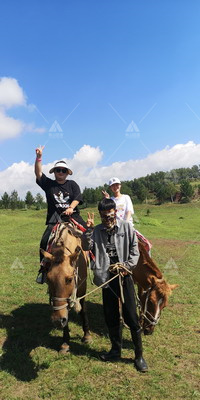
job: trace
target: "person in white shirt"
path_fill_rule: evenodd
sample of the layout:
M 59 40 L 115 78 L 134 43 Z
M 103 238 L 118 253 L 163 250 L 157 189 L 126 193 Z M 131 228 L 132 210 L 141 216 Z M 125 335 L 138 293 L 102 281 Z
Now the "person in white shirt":
M 133 225 L 133 220 L 132 216 L 134 213 L 133 205 L 131 199 L 129 195 L 121 194 L 120 189 L 121 191 L 121 184 L 120 180 L 116 177 L 114 177 L 109 180 L 109 184 L 110 188 L 113 193 L 113 195 L 111 199 L 115 201 L 116 205 L 116 213 L 117 219 L 121 220 L 125 220 Z M 108 193 L 106 191 L 102 191 L 104 197 L 109 198 L 110 198 L 110 197 Z
M 113 192 L 113 196 L 111 198 L 116 204 L 116 218 L 119 220 L 125 220 L 131 224 L 134 228 L 134 224 L 132 216 L 134 214 L 134 210 L 133 206 L 132 201 L 129 195 L 121 194 L 120 189 L 121 191 L 121 181 L 116 177 L 112 177 L 109 181 L 109 186 L 112 192 Z M 149 254 L 150 256 L 151 254 L 150 250 L 152 246 L 148 239 L 142 234 L 137 230 L 135 230 L 138 238 L 144 245 L 145 248 Z M 106 198 L 110 198 L 110 196 L 106 191 L 102 191 L 103 196 Z

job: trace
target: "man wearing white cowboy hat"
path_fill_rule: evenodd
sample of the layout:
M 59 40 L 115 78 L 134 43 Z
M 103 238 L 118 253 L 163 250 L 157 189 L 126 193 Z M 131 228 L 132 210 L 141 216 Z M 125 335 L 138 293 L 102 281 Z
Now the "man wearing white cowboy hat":
M 49 237 L 53 227 L 56 223 L 64 221 L 71 216 L 79 224 L 86 228 L 87 228 L 86 222 L 82 218 L 79 213 L 77 206 L 82 203 L 82 197 L 79 186 L 75 181 L 67 179 L 68 175 L 72 175 L 72 171 L 63 160 L 56 162 L 49 172 L 50 174 L 54 173 L 55 180 L 48 178 L 42 171 L 42 153 L 45 146 L 41 146 L 36 149 L 35 171 L 36 183 L 45 191 L 47 202 L 47 216 L 46 221 L 47 227 L 41 239 L 40 248 L 46 250 Z M 44 257 L 40 252 L 40 260 Z

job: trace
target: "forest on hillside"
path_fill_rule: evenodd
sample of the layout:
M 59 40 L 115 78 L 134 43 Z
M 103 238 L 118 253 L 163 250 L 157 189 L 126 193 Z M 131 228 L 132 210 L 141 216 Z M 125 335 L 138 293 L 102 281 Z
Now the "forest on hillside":
M 162 171 L 149 174 L 147 176 L 127 181 L 122 181 L 122 186 L 121 193 L 128 194 L 131 198 L 134 204 L 143 202 L 161 204 L 165 202 L 188 202 L 195 198 L 200 198 L 200 166 L 195 165 L 190 168 L 184 168 L 174 169 L 168 172 L 164 172 Z M 6 191 L 1 197 L 0 202 L 0 208 L 7 209 L 21 209 L 34 207 L 37 209 L 46 208 L 46 203 L 42 195 L 38 192 L 35 198 L 29 190 L 24 199 L 20 198 L 17 191 L 14 189 L 9 195 Z M 102 190 L 106 190 L 111 196 L 112 194 L 108 185 L 105 184 L 96 188 L 85 188 L 83 191 L 83 203 L 82 207 L 86 207 L 97 204 L 102 197 Z
M 127 181 L 122 181 L 121 193 L 127 194 L 132 198 L 133 203 L 152 202 L 160 204 L 170 201 L 173 202 L 189 202 L 193 198 L 200 196 L 200 185 L 198 182 L 200 179 L 200 166 L 195 165 L 190 168 L 184 168 L 174 169 L 168 172 L 159 171 L 159 172 L 148 174 L 147 176 Z M 102 190 L 106 190 L 111 196 L 112 194 L 108 185 L 104 183 L 104 186 L 100 186 L 96 188 L 84 188 L 83 195 L 84 202 L 87 206 L 89 205 L 96 204 L 102 197 Z

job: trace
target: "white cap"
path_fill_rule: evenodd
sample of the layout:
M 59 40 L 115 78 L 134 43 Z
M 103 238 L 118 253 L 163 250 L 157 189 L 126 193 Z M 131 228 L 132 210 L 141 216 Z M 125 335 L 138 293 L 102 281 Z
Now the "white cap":
M 61 161 L 56 162 L 53 168 L 51 168 L 49 172 L 50 174 L 53 173 L 56 168 L 66 168 L 68 170 L 68 174 L 71 175 L 73 174 L 71 173 L 73 173 L 71 169 L 69 169 L 66 163 L 66 162 L 61 160 Z
M 121 184 L 120 180 L 116 177 L 114 177 L 110 179 L 109 182 L 109 186 L 110 186 L 116 183 L 119 184 Z

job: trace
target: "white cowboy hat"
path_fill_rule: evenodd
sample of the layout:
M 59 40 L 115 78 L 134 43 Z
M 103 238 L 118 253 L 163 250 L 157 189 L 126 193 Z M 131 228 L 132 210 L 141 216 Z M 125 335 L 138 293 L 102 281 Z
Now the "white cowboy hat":
M 56 168 L 66 168 L 68 170 L 68 174 L 71 175 L 73 174 L 72 170 L 70 169 L 69 168 L 66 163 L 66 162 L 61 160 L 61 161 L 56 162 L 53 168 L 52 167 L 49 171 L 50 174 L 53 173 Z

